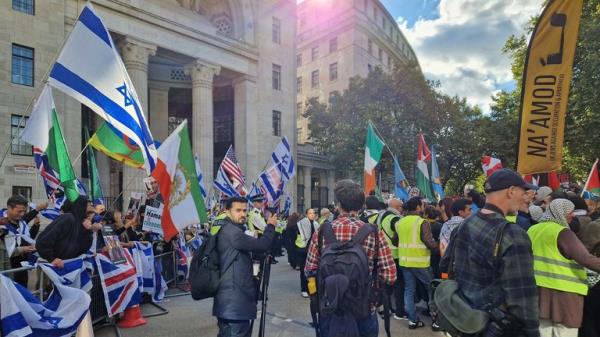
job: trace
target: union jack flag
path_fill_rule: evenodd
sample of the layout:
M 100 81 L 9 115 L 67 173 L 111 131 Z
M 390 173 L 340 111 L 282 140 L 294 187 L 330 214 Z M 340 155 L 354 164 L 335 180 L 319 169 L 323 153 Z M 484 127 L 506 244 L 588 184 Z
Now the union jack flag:
M 95 258 L 99 274 L 101 279 L 101 283 L 104 294 L 107 311 L 110 317 L 114 316 L 124 311 L 129 307 L 139 304 L 141 297 L 138 282 L 138 277 L 135 266 L 135 263 L 130 253 L 127 249 L 123 249 L 126 261 L 121 264 L 114 264 L 106 254 L 97 254 Z
M 239 165 L 232 146 L 230 146 L 221 164 L 221 166 L 228 177 L 232 182 L 234 186 L 238 190 L 244 186 L 245 182 L 245 177 Z
M 34 156 L 34 160 L 37 168 L 41 176 L 42 176 L 47 195 L 53 195 L 55 192 L 63 189 L 60 183 L 60 178 L 58 173 L 50 166 L 47 155 L 39 148 L 35 147 L 33 148 Z

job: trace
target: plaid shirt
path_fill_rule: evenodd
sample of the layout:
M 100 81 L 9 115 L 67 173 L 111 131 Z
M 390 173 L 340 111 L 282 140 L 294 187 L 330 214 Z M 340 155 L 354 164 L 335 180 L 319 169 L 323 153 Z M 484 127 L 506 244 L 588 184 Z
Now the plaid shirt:
M 378 257 L 378 275 L 380 280 L 387 284 L 392 285 L 396 281 L 397 273 L 391 251 L 385 239 L 383 231 L 378 231 L 379 248 Z M 341 214 L 337 219 L 332 222 L 332 226 L 336 239 L 340 241 L 349 241 L 365 223 L 360 220 L 356 217 L 350 216 L 347 214 Z M 310 277 L 315 275 L 318 268 L 320 257 L 320 253 L 318 249 L 318 231 L 312 235 L 305 268 L 306 275 Z M 372 232 L 363 243 L 369 262 L 369 271 L 372 272 L 373 268 L 375 253 L 375 236 Z
M 485 310 L 489 307 L 496 307 L 501 306 L 523 321 L 526 337 L 539 337 L 538 295 L 533 268 L 533 256 L 531 242 L 526 232 L 516 224 L 507 224 L 500 246 L 500 252 L 499 271 L 494 269 L 493 247 L 496 239 L 497 227 L 493 224 L 505 219 L 500 213 L 484 214 L 480 211 L 465 220 L 457 229 L 457 233 L 448 247 L 448 251 L 455 245 L 454 277 L 466 299 L 476 308 Z M 445 254 L 440 266 L 443 270 L 447 267 L 449 254 Z M 490 204 L 490 208 L 496 207 Z

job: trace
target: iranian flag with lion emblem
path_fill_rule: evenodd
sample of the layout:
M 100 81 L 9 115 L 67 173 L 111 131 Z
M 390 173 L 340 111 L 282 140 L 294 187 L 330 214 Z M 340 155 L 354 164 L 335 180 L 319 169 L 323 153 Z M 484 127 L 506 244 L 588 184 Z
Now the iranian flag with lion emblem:
M 161 223 L 166 241 L 170 240 L 181 230 L 190 225 L 203 223 L 207 222 L 206 210 L 200 189 L 188 132 L 187 121 L 183 121 L 162 144 L 158 150 L 158 161 L 152 175 L 159 184 L 160 192 L 163 197 L 164 205 Z

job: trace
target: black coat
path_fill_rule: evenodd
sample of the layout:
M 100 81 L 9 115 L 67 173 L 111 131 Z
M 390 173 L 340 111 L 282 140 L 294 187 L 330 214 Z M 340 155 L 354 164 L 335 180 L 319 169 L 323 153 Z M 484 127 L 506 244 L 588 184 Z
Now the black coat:
M 259 238 L 254 238 L 245 234 L 242 226 L 233 223 L 230 219 L 226 218 L 218 223 L 222 226 L 217 237 L 217 247 L 220 257 L 220 263 L 222 270 L 221 282 L 213 303 L 213 315 L 219 318 L 233 320 L 251 320 L 256 318 L 257 312 L 257 287 L 253 275 L 253 263 L 250 253 L 263 253 L 268 251 L 275 233 L 273 226 L 267 225 L 263 235 Z M 225 271 L 226 267 L 233 261 L 232 265 Z
M 48 225 L 39 235 L 36 241 L 36 249 L 41 257 L 50 262 L 57 258 L 64 260 L 77 257 L 85 253 L 90 249 L 93 239 L 92 231 L 85 229 L 82 224 L 86 212 L 87 200 L 80 196 L 75 202 L 69 203 L 67 209 L 68 213 L 62 214 Z

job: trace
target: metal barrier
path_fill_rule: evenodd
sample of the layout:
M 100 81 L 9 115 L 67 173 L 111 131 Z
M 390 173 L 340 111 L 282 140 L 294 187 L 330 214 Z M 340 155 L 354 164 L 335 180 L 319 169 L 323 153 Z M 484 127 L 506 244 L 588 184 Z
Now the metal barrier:
M 117 337 L 122 337 L 121 333 L 116 317 L 109 317 L 106 307 L 104 293 L 101 284 L 101 280 L 98 272 L 91 275 L 92 288 L 90 292 L 90 314 L 95 331 L 101 329 L 108 327 L 113 328 Z M 172 289 L 178 289 L 182 291 L 174 294 L 166 294 L 165 298 L 181 296 L 186 296 L 191 293 L 182 289 L 177 279 L 177 252 L 174 250 L 154 256 L 161 268 L 161 274 L 168 286 Z M 42 302 L 50 292 L 52 284 L 45 276 L 44 272 L 36 266 L 27 266 L 8 270 L 0 271 L 0 274 L 9 276 L 19 272 L 36 270 L 38 276 L 37 285 L 31 293 L 37 296 Z M 149 304 L 160 310 L 159 311 L 143 315 L 144 319 L 168 314 L 169 310 L 159 304 L 152 301 L 151 297 L 144 294 L 140 305 Z
M 178 290 L 178 292 L 167 294 L 166 293 L 165 298 L 170 298 L 175 297 L 186 296 L 190 295 L 190 292 L 182 287 L 185 283 L 178 283 L 177 270 L 177 253 L 174 249 L 172 251 L 163 253 L 161 254 L 155 255 L 155 259 L 160 259 L 161 268 L 161 273 L 166 282 L 169 287 L 169 290 L 174 289 Z
M 90 293 L 91 300 L 90 305 L 90 311 L 93 327 L 94 325 L 94 331 L 107 327 L 113 328 L 117 337 L 121 337 L 120 329 L 116 323 L 115 317 L 109 317 L 106 307 L 104 293 L 101 284 L 100 275 L 96 273 L 91 276 L 92 285 L 92 289 Z
M 44 289 L 45 279 L 44 277 L 45 275 L 41 270 L 34 266 L 26 266 L 28 267 L 23 267 L 1 271 L 0 270 L 0 274 L 7 276 L 10 275 L 25 271 L 36 270 L 38 278 L 38 284 L 35 290 L 31 291 L 32 294 L 37 295 L 40 300 L 43 301 L 45 300 L 45 293 Z

